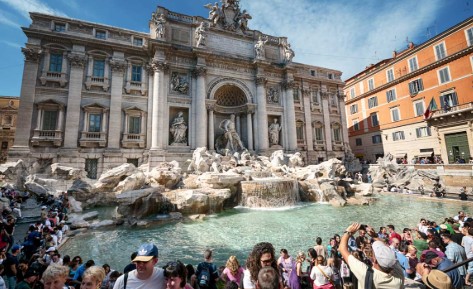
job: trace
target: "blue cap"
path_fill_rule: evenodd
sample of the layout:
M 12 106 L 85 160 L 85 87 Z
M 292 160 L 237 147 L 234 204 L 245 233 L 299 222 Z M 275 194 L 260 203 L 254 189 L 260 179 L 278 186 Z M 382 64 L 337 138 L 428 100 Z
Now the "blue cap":
M 18 250 L 20 250 L 21 247 L 20 246 L 16 244 L 16 245 L 13 246 L 11 251 L 14 252 Z
M 142 244 L 137 251 L 137 255 L 136 258 L 134 258 L 132 262 L 136 262 L 139 261 L 143 262 L 147 262 L 154 258 L 158 258 L 158 248 L 152 243 L 145 243 L 147 244 Z

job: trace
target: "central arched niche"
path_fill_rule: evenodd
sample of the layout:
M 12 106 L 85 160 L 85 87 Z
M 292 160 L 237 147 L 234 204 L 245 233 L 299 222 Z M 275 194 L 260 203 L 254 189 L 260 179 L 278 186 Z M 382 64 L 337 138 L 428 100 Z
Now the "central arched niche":
M 219 88 L 215 93 L 214 99 L 216 100 L 216 105 L 224 107 L 234 107 L 234 108 L 242 106 L 247 103 L 247 98 L 243 91 L 238 87 L 234 85 L 228 84 Z
M 245 147 L 248 147 L 248 133 L 247 122 L 248 98 L 244 91 L 237 85 L 231 84 L 225 84 L 215 90 L 213 97 L 215 101 L 214 128 L 214 139 L 216 140 L 224 131 L 220 129 L 220 125 L 223 120 L 230 118 L 230 114 L 235 114 L 236 117 L 235 122 L 239 120 L 239 124 L 235 123 L 237 130 L 242 141 Z

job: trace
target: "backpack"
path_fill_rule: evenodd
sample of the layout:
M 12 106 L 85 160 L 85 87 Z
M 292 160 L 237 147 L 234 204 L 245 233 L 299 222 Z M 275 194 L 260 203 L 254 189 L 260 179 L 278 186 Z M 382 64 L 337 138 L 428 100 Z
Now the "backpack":
M 210 286 L 210 282 L 211 276 L 210 269 L 208 265 L 204 263 L 202 263 L 201 269 L 200 273 L 198 277 L 198 284 L 201 289 L 203 288 L 207 288 Z

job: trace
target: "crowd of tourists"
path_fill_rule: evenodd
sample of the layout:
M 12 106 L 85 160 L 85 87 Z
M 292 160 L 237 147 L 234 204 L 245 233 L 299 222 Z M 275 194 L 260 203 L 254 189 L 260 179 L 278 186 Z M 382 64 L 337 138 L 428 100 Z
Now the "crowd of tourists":
M 279 289 L 358 288 L 403 288 L 404 284 L 419 282 L 430 288 L 460 288 L 471 285 L 470 278 L 473 272 L 473 262 L 466 261 L 473 256 L 473 220 L 461 210 L 458 215 L 444 219 L 441 224 L 423 219 L 412 229 L 408 227 L 397 233 L 394 225 L 388 225 L 377 230 L 370 226 L 354 223 L 347 227 L 343 234 L 336 234 L 327 241 L 317 236 L 314 247 L 291 255 L 285 248 L 279 250 L 279 257 L 272 243 L 264 242 L 255 244 L 244 265 L 234 256 L 229 256 L 227 262 L 219 267 L 213 262 L 213 253 L 210 249 L 203 252 L 203 261 L 198 264 L 185 264 L 178 260 L 164 264 L 158 264 L 158 247 L 151 243 L 142 244 L 131 256 L 131 262 L 122 270 L 112 270 L 108 264 L 97 264 L 92 260 L 83 260 L 81 256 L 61 256 L 59 247 L 67 228 L 68 199 L 66 193 L 57 198 L 47 199 L 41 209 L 41 220 L 30 225 L 24 240 L 12 240 L 16 217 L 14 212 L 4 213 L 0 241 L 0 289 L 74 289 L 145 289 L 149 288 L 166 289 Z

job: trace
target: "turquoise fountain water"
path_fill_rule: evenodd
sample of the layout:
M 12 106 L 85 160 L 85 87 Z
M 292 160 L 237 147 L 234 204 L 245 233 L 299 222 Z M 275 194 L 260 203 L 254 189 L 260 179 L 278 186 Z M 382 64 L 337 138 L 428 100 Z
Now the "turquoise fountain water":
M 353 206 L 337 208 L 324 204 L 313 204 L 275 210 L 251 210 L 243 208 L 236 208 L 217 215 L 211 216 L 204 221 L 182 222 L 146 228 L 132 228 L 120 227 L 104 230 L 91 230 L 87 233 L 69 240 L 59 251 L 64 255 L 81 255 L 84 260 L 93 259 L 99 264 L 109 263 L 113 269 L 122 271 L 124 267 L 129 261 L 130 254 L 145 242 L 155 242 L 159 249 L 159 266 L 169 261 L 178 259 L 195 265 L 201 261 L 203 252 L 207 248 L 214 249 L 214 259 L 217 265 L 224 265 L 229 255 L 236 255 L 243 266 L 251 249 L 256 242 L 267 241 L 273 243 L 277 252 L 282 248 L 287 248 L 291 255 L 296 255 L 299 250 L 305 251 L 315 244 L 315 238 L 321 236 L 325 245 L 334 233 L 342 233 L 351 222 L 356 221 L 374 226 L 376 230 L 388 224 L 394 224 L 399 232 L 405 227 L 414 227 L 417 221 L 422 217 L 439 222 L 447 216 L 453 216 L 460 210 L 468 211 L 468 204 L 456 203 L 445 203 L 408 196 L 382 196 L 373 206 Z

